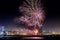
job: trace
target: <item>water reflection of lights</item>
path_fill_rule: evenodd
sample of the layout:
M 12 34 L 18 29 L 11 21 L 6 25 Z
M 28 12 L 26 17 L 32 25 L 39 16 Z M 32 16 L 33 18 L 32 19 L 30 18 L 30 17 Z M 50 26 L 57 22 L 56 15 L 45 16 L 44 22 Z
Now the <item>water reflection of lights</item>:
M 25 37 L 22 39 L 45 39 L 42 37 Z

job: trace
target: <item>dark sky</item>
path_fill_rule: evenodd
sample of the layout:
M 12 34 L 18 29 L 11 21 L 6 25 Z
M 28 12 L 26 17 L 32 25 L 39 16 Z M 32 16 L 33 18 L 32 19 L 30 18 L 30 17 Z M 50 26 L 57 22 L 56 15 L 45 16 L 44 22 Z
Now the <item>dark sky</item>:
M 60 27 L 60 1 L 58 0 L 45 0 L 46 13 L 46 17 L 44 25 L 44 29 L 46 30 L 53 31 L 51 30 L 56 31 L 54 30 L 58 31 L 59 31 Z
M 19 4 L 18 6 L 19 1 L 15 1 L 9 0 L 11 1 L 6 1 L 2 0 L 1 2 L 0 0 L 0 24 L 4 25 L 5 24 L 12 21 L 12 19 L 18 15 L 18 8 Z
M 20 1 L 18 0 L 13 1 L 11 0 L 4 0 L 6 1 L 3 0 L 1 1 L 0 2 L 0 25 L 5 25 L 11 22 L 12 22 L 13 18 L 14 18 L 18 16 L 19 16 L 19 12 L 18 8 L 20 3 L 21 3 L 21 0 Z M 58 0 L 44 0 L 44 6 L 46 10 L 46 17 L 44 25 L 45 27 L 49 26 L 47 27 L 54 26 L 51 24 L 55 24 L 53 25 L 57 24 L 57 26 L 60 22 L 59 19 L 60 21 L 60 1 Z
M 47 18 L 59 18 L 60 16 L 60 4 L 59 6 L 60 2 L 59 0 L 46 0 L 45 3 L 46 9 L 47 11 L 46 15 L 47 13 Z

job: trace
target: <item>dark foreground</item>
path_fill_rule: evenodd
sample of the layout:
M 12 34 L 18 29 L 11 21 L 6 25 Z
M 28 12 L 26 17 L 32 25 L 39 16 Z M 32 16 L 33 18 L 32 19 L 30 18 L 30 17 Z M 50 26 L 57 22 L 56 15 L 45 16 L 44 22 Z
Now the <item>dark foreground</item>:
M 0 36 L 0 40 L 20 40 L 29 39 L 27 40 L 31 39 L 35 39 L 46 40 L 60 40 L 60 35 L 49 35 L 37 36 L 20 36 L 16 35 L 18 36 L 14 35 L 16 36 Z

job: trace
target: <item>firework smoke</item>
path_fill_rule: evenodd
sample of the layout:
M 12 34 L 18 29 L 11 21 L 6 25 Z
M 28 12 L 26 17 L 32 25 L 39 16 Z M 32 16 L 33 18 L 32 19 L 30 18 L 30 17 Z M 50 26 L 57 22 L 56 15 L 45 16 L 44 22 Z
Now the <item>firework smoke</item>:
M 44 15 L 44 11 L 41 5 L 41 0 L 27 0 L 23 1 L 23 4 L 19 7 L 19 11 L 22 12 L 23 16 L 22 16 L 18 18 L 18 21 L 21 25 L 21 23 L 24 24 L 24 22 L 26 26 L 29 27 L 33 28 L 33 30 L 37 30 L 37 31 L 36 35 L 38 33 L 38 29 L 42 27 L 45 16 Z

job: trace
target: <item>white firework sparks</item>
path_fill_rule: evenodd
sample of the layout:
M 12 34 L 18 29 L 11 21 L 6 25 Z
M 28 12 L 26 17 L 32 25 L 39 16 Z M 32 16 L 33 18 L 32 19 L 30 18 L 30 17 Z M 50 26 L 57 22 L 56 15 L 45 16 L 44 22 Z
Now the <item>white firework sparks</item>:
M 41 0 L 25 0 L 21 6 L 19 8 L 20 12 L 24 13 L 23 14 L 23 16 L 17 19 L 20 20 L 18 21 L 25 22 L 30 28 L 30 26 L 34 26 L 35 30 L 37 28 L 41 28 L 43 24 L 44 19 L 45 17 L 43 8 L 41 6 Z
M 36 27 L 38 26 L 38 27 L 41 27 L 43 23 L 44 20 L 44 11 L 42 10 L 43 8 L 41 7 L 41 0 L 26 0 L 26 2 L 24 0 L 23 5 L 19 7 L 20 10 L 20 12 L 23 12 L 25 16 L 23 16 L 23 18 L 21 17 L 20 20 L 22 20 L 22 21 L 24 20 L 25 22 L 28 22 L 28 24 L 31 24 L 32 25 L 33 24 Z M 22 19 L 24 19 L 22 20 Z

